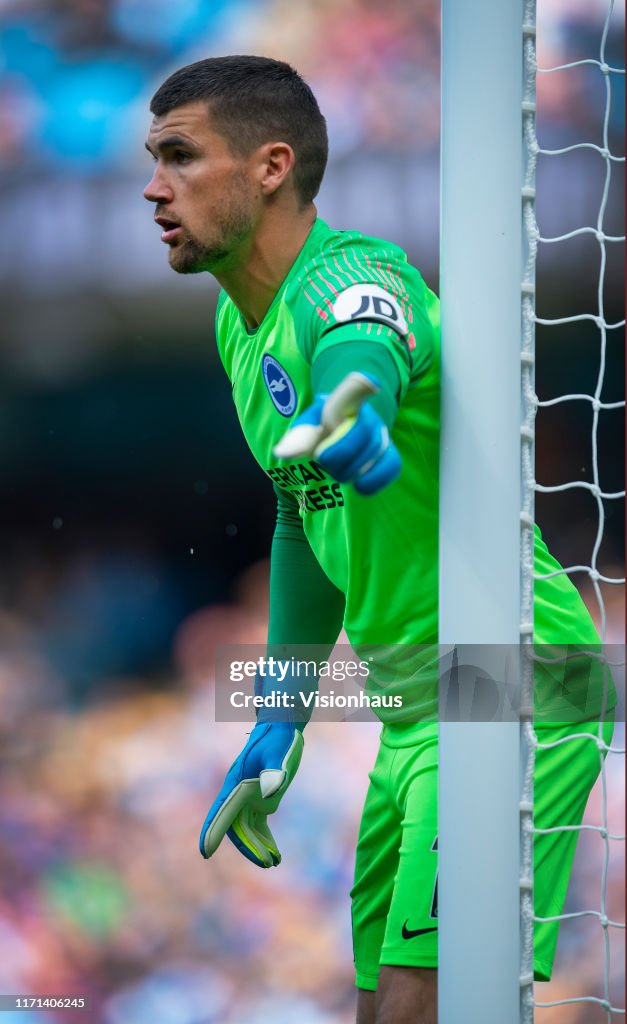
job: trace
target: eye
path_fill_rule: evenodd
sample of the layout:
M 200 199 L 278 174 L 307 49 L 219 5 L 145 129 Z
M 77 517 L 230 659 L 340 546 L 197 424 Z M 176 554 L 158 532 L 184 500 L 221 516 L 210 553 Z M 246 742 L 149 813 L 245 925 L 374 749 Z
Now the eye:
M 185 164 L 192 160 L 191 154 L 183 150 L 177 149 L 173 153 L 173 159 L 175 163 L 180 164 Z

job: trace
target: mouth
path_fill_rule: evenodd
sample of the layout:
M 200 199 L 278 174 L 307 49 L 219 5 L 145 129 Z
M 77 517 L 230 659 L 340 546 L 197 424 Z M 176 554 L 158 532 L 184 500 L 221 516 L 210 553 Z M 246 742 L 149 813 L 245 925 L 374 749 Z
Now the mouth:
M 160 237 L 162 242 L 169 244 L 173 242 L 182 232 L 182 226 L 177 222 L 168 218 L 162 217 L 155 217 L 154 220 L 163 230 Z

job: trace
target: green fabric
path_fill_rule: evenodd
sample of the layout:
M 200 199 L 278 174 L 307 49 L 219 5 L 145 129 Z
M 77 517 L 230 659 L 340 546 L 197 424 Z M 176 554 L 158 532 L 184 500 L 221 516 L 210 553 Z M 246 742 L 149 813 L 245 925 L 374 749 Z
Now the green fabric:
M 579 593 L 567 575 L 560 571 L 561 566 L 548 550 L 536 524 L 534 538 L 534 572 L 537 577 L 556 572 L 561 573 L 548 579 L 536 578 L 534 589 L 534 633 L 535 653 L 540 657 L 554 660 L 554 665 L 537 662 L 534 675 L 535 687 L 535 716 L 537 722 L 584 721 L 616 706 L 616 692 L 610 670 L 604 667 L 595 655 L 602 653 L 602 647 L 594 624 Z M 569 660 L 566 664 L 563 659 L 568 652 Z
M 411 745 L 402 750 L 387 741 L 392 730 L 387 729 L 373 769 L 360 826 L 352 898 L 352 921 L 357 987 L 375 991 L 381 964 L 436 967 L 438 926 L 436 877 L 438 858 L 434 845 L 438 830 L 438 725 L 434 723 L 418 726 Z M 554 917 L 562 914 L 578 836 L 576 829 L 581 823 L 588 797 L 601 769 L 597 736 L 609 747 L 613 732 L 613 721 L 540 726 L 534 776 L 534 825 L 540 829 L 561 829 L 534 837 L 534 907 L 537 917 Z M 541 921 L 534 924 L 534 969 L 536 980 L 550 980 L 560 921 Z
M 400 390 L 400 376 L 394 358 L 385 346 L 371 342 L 347 340 L 343 341 L 340 337 L 344 332 L 344 328 L 337 328 L 333 334 L 336 343 L 325 349 L 321 354 L 316 356 L 312 366 L 312 389 L 315 394 L 329 394 L 355 368 L 374 377 L 380 385 L 380 392 L 370 399 L 370 403 L 380 415 L 390 429 L 397 415 Z
M 439 434 L 437 300 L 398 247 L 351 232 L 334 232 L 319 219 L 257 331 L 248 333 L 239 310 L 229 298 L 222 299 L 217 316 L 218 350 L 233 385 L 233 396 L 245 436 L 256 459 L 277 486 L 298 502 L 304 534 L 326 576 L 345 596 L 345 629 L 352 644 L 420 643 L 437 636 L 437 477 Z M 347 344 L 346 337 L 385 346 L 397 369 L 402 405 L 391 433 L 405 464 L 400 478 L 375 496 L 365 497 L 331 479 L 312 458 L 286 464 L 276 459 L 272 450 L 288 428 L 291 418 L 308 408 L 313 399 L 311 364 L 331 344 Z M 372 282 L 398 297 L 411 327 L 404 338 L 387 324 L 362 321 L 338 325 L 333 309 L 336 296 L 360 283 Z M 291 381 L 296 398 L 293 412 L 287 417 L 276 408 L 261 371 L 264 354 L 275 358 Z M 408 552 L 413 558 L 420 582 L 406 573 Z
M 322 580 L 314 566 L 318 565 L 334 593 L 344 594 L 344 627 L 356 654 L 373 658 L 369 690 L 390 686 L 406 695 L 404 726 L 386 710 L 380 716 L 396 723 L 387 741 L 409 744 L 416 719 L 437 713 L 437 677 L 432 649 L 418 659 L 408 646 L 437 644 L 438 568 L 439 377 L 439 302 L 397 246 L 353 232 L 334 231 L 318 219 L 259 327 L 251 334 L 232 299 L 222 294 L 216 317 L 217 348 L 231 382 L 237 413 L 252 453 L 285 499 L 291 503 L 290 524 L 296 529 L 295 505 L 312 558 L 293 532 L 288 540 L 282 520 L 272 558 L 285 561 L 272 582 L 272 643 L 290 643 L 323 631 L 322 642 L 329 642 L 336 623 L 333 615 L 320 621 L 313 609 Z M 326 381 L 332 364 L 360 371 L 348 356 L 354 345 L 374 344 L 388 360 L 400 404 L 390 433 L 404 464 L 399 479 L 369 498 L 330 478 L 312 458 L 285 464 L 272 451 L 293 420 L 311 404 L 315 392 L 311 368 Z M 590 618 L 570 579 L 560 575 L 537 583 L 535 639 L 538 644 L 599 642 Z M 554 713 L 555 679 L 545 672 L 540 688 L 544 707 Z M 536 534 L 536 573 L 556 565 Z M 381 306 L 381 295 L 394 313 L 374 320 L 375 300 Z M 588 708 L 590 718 L 601 693 L 597 679 Z
M 342 626 L 345 602 L 344 595 L 330 581 L 321 568 L 304 534 L 297 503 L 275 487 L 278 497 L 277 521 L 271 550 L 270 596 L 270 609 L 268 645 L 275 652 L 285 643 L 301 645 L 323 645 L 330 654 Z M 320 661 L 325 656 L 320 650 Z
M 269 627 L 268 632 L 268 656 L 283 660 L 297 659 L 307 662 L 325 660 L 332 650 L 342 627 L 345 601 L 344 596 L 329 580 L 322 570 L 304 534 L 297 504 L 293 498 L 275 487 L 277 495 L 277 518 L 271 551 Z M 317 679 L 310 675 L 300 676 L 280 688 L 294 690 L 295 700 L 300 691 L 308 693 L 317 688 Z M 297 727 L 302 730 L 311 716 L 311 710 L 305 709 L 299 700 L 296 713 Z
M 411 750 L 397 750 L 382 739 L 373 770 L 369 774 L 370 782 L 362 815 L 357 846 L 351 912 L 357 988 L 376 990 L 380 965 L 436 967 L 438 934 L 437 883 L 438 858 L 436 844 L 438 832 L 437 788 L 438 723 L 425 723 L 418 727 Z M 407 931 L 422 933 L 407 936 Z

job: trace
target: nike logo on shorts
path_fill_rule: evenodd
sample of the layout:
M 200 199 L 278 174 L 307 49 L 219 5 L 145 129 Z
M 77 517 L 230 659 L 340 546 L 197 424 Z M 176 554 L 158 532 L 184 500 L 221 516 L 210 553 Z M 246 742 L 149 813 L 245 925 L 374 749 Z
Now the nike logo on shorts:
M 409 930 L 407 927 L 408 921 L 403 924 L 402 933 L 402 937 L 405 939 L 410 939 L 416 936 L 432 932 L 437 931 L 437 927 L 432 927 L 413 930 Z

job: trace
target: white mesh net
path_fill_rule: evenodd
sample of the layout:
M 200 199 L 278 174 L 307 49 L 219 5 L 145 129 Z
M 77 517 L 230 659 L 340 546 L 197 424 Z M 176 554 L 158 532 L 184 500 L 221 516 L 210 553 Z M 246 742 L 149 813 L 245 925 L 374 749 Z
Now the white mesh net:
M 607 47 L 615 16 L 613 0 L 608 1 L 602 13 L 597 53 L 543 68 L 536 65 L 536 0 L 528 0 L 525 7 L 524 42 L 525 89 L 523 107 L 525 154 L 523 209 L 526 237 L 526 269 L 522 287 L 522 459 L 523 505 L 521 516 L 522 587 L 521 638 L 532 657 L 525 659 L 523 704 L 529 713 L 523 717 L 524 783 L 521 804 L 521 903 L 522 937 L 521 988 L 523 1024 L 545 1018 L 548 1024 L 590 1024 L 594 1021 L 614 1021 L 624 1016 L 623 987 L 624 931 L 622 886 L 625 838 L 622 825 L 624 725 L 617 724 L 611 746 L 604 741 L 601 722 L 582 737 L 541 744 L 533 727 L 533 646 L 533 526 L 536 494 L 557 495 L 566 492 L 585 492 L 594 500 L 595 520 L 591 547 L 563 570 L 592 598 L 592 610 L 604 646 L 601 651 L 589 652 L 603 664 L 607 686 L 610 665 L 616 679 L 624 670 L 624 638 L 610 621 L 608 632 L 607 588 L 625 587 L 622 574 L 606 570 L 602 555 L 608 516 L 625 497 L 625 491 L 604 486 L 602 458 L 603 417 L 624 411 L 624 400 L 606 400 L 609 345 L 621 344 L 625 320 L 607 320 L 608 251 L 625 245 L 618 225 L 607 223 L 611 190 L 624 156 L 612 151 L 610 124 L 616 102 L 622 94 L 624 70 L 608 62 Z M 581 825 L 539 830 L 533 822 L 533 775 L 536 750 L 584 741 L 597 746 L 601 773 Z M 605 89 L 598 115 L 600 131 L 599 142 L 576 141 L 557 148 L 544 148 L 536 133 L 536 75 L 597 74 Z M 601 186 L 596 222 L 553 235 L 545 234 L 536 220 L 536 174 L 545 162 L 560 157 L 578 158 L 585 150 L 596 155 Z M 536 268 L 543 246 L 560 246 L 589 236 L 598 246 L 598 271 L 595 306 L 591 311 L 548 317 L 537 314 L 535 286 Z M 585 898 L 596 892 L 596 905 L 570 908 L 558 917 L 533 917 L 533 836 L 566 830 L 579 832 L 579 861 L 597 876 L 584 886 Z M 534 464 L 536 416 L 565 403 L 586 403 L 591 411 L 590 479 L 536 482 Z M 579 330 L 584 322 L 592 328 L 599 369 L 588 390 L 537 398 L 535 388 L 535 367 L 541 344 L 551 345 L 550 331 L 555 328 Z M 562 924 L 554 980 L 534 1000 L 533 977 L 533 920 L 559 920 Z M 587 969 L 573 978 L 559 971 L 560 950 L 565 941 L 567 947 L 583 945 Z M 567 931 L 583 924 L 590 925 L 584 934 L 568 940 Z M 591 840 L 602 845 L 602 854 L 585 844 Z

